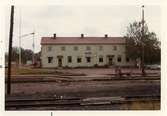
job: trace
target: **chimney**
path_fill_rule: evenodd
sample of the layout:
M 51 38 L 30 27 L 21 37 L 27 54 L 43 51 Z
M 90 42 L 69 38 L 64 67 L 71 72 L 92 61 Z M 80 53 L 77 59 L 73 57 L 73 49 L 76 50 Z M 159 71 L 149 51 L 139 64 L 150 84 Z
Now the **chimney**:
M 53 39 L 56 39 L 56 33 L 53 34 Z
M 108 36 L 109 35 L 105 34 L 105 38 L 108 38 Z
M 81 34 L 81 38 L 84 38 L 84 34 Z

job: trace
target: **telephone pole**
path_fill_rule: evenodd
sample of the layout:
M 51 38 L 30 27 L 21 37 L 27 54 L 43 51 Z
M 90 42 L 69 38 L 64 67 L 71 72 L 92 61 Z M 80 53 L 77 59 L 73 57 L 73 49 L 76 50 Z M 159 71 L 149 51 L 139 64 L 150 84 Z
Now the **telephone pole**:
M 142 54 L 141 59 L 141 63 L 142 71 L 142 75 L 145 75 L 145 71 L 144 62 L 144 22 L 145 24 L 144 17 L 144 5 L 142 5 L 142 36 L 141 40 L 142 48 L 142 52 L 141 56 Z
M 12 47 L 13 32 L 13 28 L 14 14 L 14 5 L 12 5 L 11 8 L 10 25 L 9 40 L 9 46 L 8 61 L 8 71 L 7 86 L 7 93 L 8 95 L 11 94 L 11 61 Z
M 33 41 L 32 45 L 33 49 L 32 62 L 34 66 L 35 60 L 35 44 L 34 40 L 35 36 L 35 29 L 33 33 L 32 32 L 33 36 Z
M 22 62 L 21 57 L 22 59 L 21 54 L 21 8 L 20 10 L 20 16 L 19 29 L 19 68 L 21 68 Z

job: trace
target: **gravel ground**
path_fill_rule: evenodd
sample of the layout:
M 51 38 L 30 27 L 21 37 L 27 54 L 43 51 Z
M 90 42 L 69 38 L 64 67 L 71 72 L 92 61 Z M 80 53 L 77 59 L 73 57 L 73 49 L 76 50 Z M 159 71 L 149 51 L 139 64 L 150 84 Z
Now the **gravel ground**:
M 78 68 L 74 69 L 55 69 L 58 71 L 62 72 L 66 73 L 64 72 L 72 73 L 85 74 L 90 76 L 91 75 L 97 75 L 95 76 L 102 75 L 115 74 L 115 69 L 113 68 Z M 129 72 L 136 73 L 141 73 L 141 71 L 139 69 L 135 68 L 130 68 L 132 69 L 126 68 L 122 68 L 122 72 L 125 73 Z M 160 75 L 160 70 L 147 70 L 149 69 L 145 70 L 147 74 L 148 73 L 159 73 Z
M 13 99 L 16 99 L 21 97 L 24 98 L 29 98 L 29 96 L 33 96 L 44 97 L 48 96 L 61 97 L 79 97 L 83 98 L 92 97 L 106 97 L 123 96 L 121 97 L 130 96 L 160 96 L 160 77 L 158 77 L 158 79 L 154 80 L 107 80 L 107 81 L 103 79 L 107 79 L 111 78 L 111 74 L 115 73 L 113 68 L 99 68 L 95 69 L 89 68 L 91 69 L 57 69 L 55 70 L 60 71 L 65 74 L 67 72 L 73 74 L 71 73 L 80 74 L 84 74 L 87 76 L 78 76 L 48 75 L 35 75 L 37 76 L 29 75 L 15 75 L 15 78 L 11 78 L 13 79 L 32 80 L 36 79 L 37 81 L 37 82 L 19 83 L 13 83 L 11 84 L 12 92 L 10 96 L 6 96 L 7 98 L 10 97 Z M 149 103 L 136 103 L 123 105 L 113 106 L 112 105 L 108 106 L 105 105 L 93 107 L 89 106 L 83 107 L 83 110 L 100 110 L 104 109 L 106 110 L 113 109 L 111 110 L 117 109 L 115 110 L 122 109 L 136 109 L 140 107 L 139 109 L 160 109 L 160 102 L 153 103 L 151 102 Z M 82 108 L 76 107 L 58 107 L 52 110 L 66 110 L 70 109 L 77 110 L 82 110 Z M 128 72 L 139 73 L 141 72 L 137 69 L 123 69 L 122 71 L 123 73 Z M 160 76 L 160 71 L 158 70 L 148 70 L 145 72 L 150 73 L 156 73 Z M 42 82 L 38 82 L 38 81 L 39 80 L 56 80 L 58 81 Z M 89 81 L 92 79 L 102 79 L 98 81 L 94 80 L 95 81 Z M 62 81 L 64 80 L 74 80 L 72 81 Z M 75 81 L 77 80 L 86 80 L 84 81 Z M 47 110 L 47 108 L 43 109 L 40 110 Z M 48 110 L 52 109 L 53 108 L 48 108 Z M 140 78 L 144 78 L 146 77 L 142 77 Z
M 88 97 L 101 96 L 119 96 L 138 95 L 160 95 L 160 81 L 158 80 L 150 81 L 152 80 L 147 81 L 141 80 L 130 80 L 126 81 L 98 81 L 88 82 L 90 81 L 82 82 L 59 82 L 39 83 L 16 83 L 12 84 L 12 94 L 16 94 L 20 96 L 28 94 L 52 94 L 60 96 L 63 95 L 68 95 L 76 97 L 78 96 L 81 97 L 90 96 Z

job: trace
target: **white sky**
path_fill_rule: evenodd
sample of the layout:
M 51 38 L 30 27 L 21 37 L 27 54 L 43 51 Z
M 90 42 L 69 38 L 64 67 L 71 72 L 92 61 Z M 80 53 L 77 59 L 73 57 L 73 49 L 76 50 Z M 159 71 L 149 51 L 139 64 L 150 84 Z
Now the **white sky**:
M 81 33 L 83 33 L 87 36 L 104 36 L 104 34 L 108 34 L 110 36 L 124 36 L 126 33 L 127 26 L 131 23 L 135 21 L 141 21 L 141 6 L 130 6 L 124 5 L 120 6 L 95 6 L 91 5 L 87 6 L 64 6 L 59 5 L 55 6 L 15 6 L 14 32 L 13 46 L 19 46 L 19 33 L 20 11 L 21 13 L 21 32 L 23 36 L 23 34 L 32 33 L 35 28 L 35 52 L 40 52 L 40 45 L 41 37 L 46 36 L 53 36 L 53 33 L 55 33 L 59 36 L 80 36 Z M 161 10 L 159 6 L 145 6 L 145 19 L 149 27 L 150 31 L 154 31 L 157 35 L 160 39 L 161 19 Z M 6 10 L 6 47 L 6 52 L 8 47 L 9 31 L 9 25 L 10 7 L 7 7 Z M 28 49 L 32 49 L 32 35 L 22 38 L 22 47 Z

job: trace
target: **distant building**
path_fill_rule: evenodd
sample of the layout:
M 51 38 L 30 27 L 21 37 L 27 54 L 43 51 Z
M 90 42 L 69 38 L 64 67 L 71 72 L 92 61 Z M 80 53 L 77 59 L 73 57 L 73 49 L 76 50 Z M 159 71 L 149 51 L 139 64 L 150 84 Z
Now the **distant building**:
M 126 43 L 125 38 L 121 37 L 108 37 L 108 34 L 103 37 L 84 37 L 84 34 L 81 34 L 81 37 L 56 37 L 55 33 L 53 37 L 42 37 L 41 44 L 41 63 L 42 67 L 48 68 L 67 67 L 84 67 L 105 66 L 112 66 L 117 65 L 121 66 L 132 65 L 132 61 L 127 57 L 126 56 L 125 47 Z
M 31 60 L 27 60 L 26 63 L 26 65 L 32 65 L 33 64 Z

